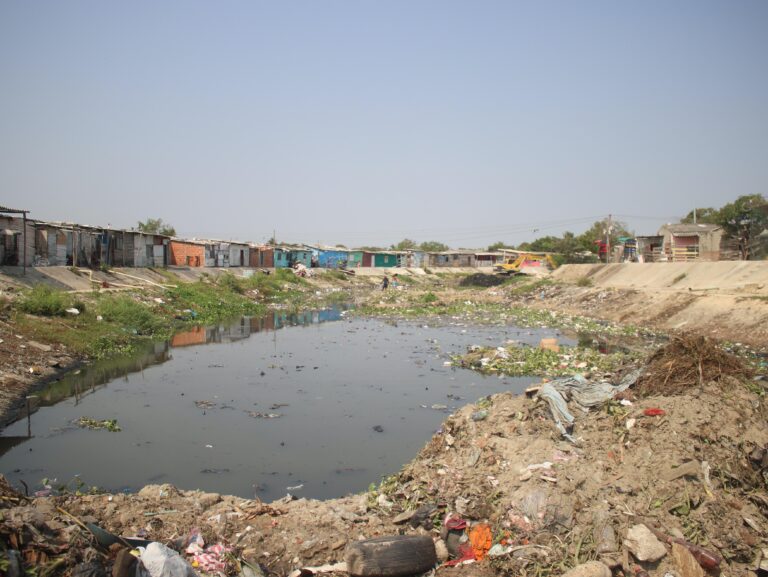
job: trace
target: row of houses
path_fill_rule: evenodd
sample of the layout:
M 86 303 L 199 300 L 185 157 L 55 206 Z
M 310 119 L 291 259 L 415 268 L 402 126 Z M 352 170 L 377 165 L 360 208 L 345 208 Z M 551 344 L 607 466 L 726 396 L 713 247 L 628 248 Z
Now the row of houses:
M 162 267 L 166 266 L 211 267 L 289 268 L 301 263 L 308 268 L 354 268 L 365 267 L 392 268 L 492 267 L 504 261 L 511 253 L 461 250 L 439 252 L 382 250 L 376 251 L 317 245 L 268 245 L 246 242 L 205 239 L 185 239 L 143 232 L 62 222 L 47 222 L 27 218 L 27 211 L 15 210 L 0 206 L 0 265 L 36 266 L 129 267 Z M 623 239 L 620 245 L 612 247 L 610 256 L 600 247 L 600 259 L 614 262 L 644 262 L 739 259 L 748 258 L 738 239 L 725 238 L 721 227 L 711 224 L 672 224 L 662 226 L 656 235 Z M 768 235 L 765 230 L 759 237 Z
M 211 267 L 289 268 L 301 263 L 308 268 L 411 267 L 491 267 L 504 259 L 503 253 L 464 251 L 426 252 L 417 250 L 409 251 L 369 251 L 317 245 L 268 245 L 227 240 L 201 239 L 185 239 L 137 231 L 60 222 L 41 221 L 27 218 L 26 211 L 19 211 L 0 206 L 0 266 L 75 266 L 95 268 L 102 267 L 162 267 L 166 266 Z
M 314 245 L 260 245 L 252 243 L 227 242 L 195 239 L 190 240 L 173 238 L 169 240 L 170 265 L 196 267 L 200 266 L 233 267 L 241 266 L 257 268 L 288 268 L 300 264 L 310 268 L 356 268 L 365 267 L 388 268 L 398 267 L 411 268 L 434 267 L 491 267 L 504 260 L 504 254 L 499 252 L 452 251 L 438 252 L 428 252 L 416 250 L 402 251 L 373 251 Z

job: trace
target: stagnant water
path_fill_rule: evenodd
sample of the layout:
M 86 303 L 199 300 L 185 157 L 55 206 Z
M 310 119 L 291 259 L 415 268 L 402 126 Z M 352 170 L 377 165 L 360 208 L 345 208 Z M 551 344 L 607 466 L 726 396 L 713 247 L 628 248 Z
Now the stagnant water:
M 535 345 L 542 337 L 561 336 L 554 330 L 447 325 L 431 326 L 414 322 L 391 323 L 368 319 L 345 319 L 338 309 L 289 316 L 277 313 L 263 319 L 244 318 L 234 323 L 177 334 L 170 343 L 157 343 L 137 358 L 98 363 L 70 375 L 43 391 L 29 421 L 22 419 L 4 430 L 0 470 L 14 483 L 24 480 L 31 489 L 40 487 L 41 478 L 57 479 L 59 484 L 75 479 L 113 491 L 134 490 L 148 483 L 171 483 L 183 489 L 196 489 L 273 500 L 290 492 L 298 496 L 329 498 L 364 490 L 371 483 L 396 471 L 417 454 L 450 411 L 492 393 L 509 390 L 520 392 L 532 379 L 484 377 L 472 371 L 445 366 L 451 352 L 463 352 L 471 344 L 499 345 L 510 339 Z M 116 419 L 122 432 L 82 429 L 73 423 L 82 416 L 98 419 Z

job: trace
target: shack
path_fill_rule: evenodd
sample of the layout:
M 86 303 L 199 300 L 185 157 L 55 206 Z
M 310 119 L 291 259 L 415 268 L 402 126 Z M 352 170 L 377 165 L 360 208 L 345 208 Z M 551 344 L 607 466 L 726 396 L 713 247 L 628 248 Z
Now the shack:
M 635 239 L 637 243 L 637 262 L 658 262 L 665 261 L 666 257 L 663 253 L 663 246 L 664 236 L 651 235 L 649 236 L 636 236 Z
M 273 268 L 275 265 L 275 251 L 274 247 L 267 245 L 263 245 L 251 244 L 249 248 L 250 262 L 250 266 L 254 268 Z
M 465 251 L 457 250 L 455 251 L 448 251 L 428 253 L 428 266 L 435 267 L 475 267 L 475 255 L 474 251 Z
M 302 264 L 309 269 L 312 265 L 312 250 L 306 247 L 291 247 L 288 253 L 288 258 L 289 266 L 292 267 L 298 263 Z
M 718 261 L 720 256 L 720 246 L 723 230 L 718 224 L 670 224 L 664 225 L 658 230 L 658 235 L 663 237 L 663 249 L 668 261 L 681 262 L 698 260 L 709 261 Z
M 31 265 L 33 261 L 35 234 L 33 223 L 26 218 L 29 211 L 0 206 L 0 219 L 2 219 L 0 231 L 0 266 L 22 266 L 26 272 L 26 267 Z M 20 216 L 9 216 L 7 215 L 22 215 Z
M 34 221 L 34 266 L 78 266 L 96 268 L 103 266 L 130 267 L 163 267 L 169 263 L 169 237 L 163 235 L 63 222 Z
M 366 266 L 371 266 L 373 259 L 373 253 L 368 251 L 360 250 L 350 250 L 348 253 L 349 256 L 348 265 L 349 268 L 358 268 Z
M 341 247 L 332 247 L 319 245 L 315 246 L 307 245 L 306 248 L 312 251 L 312 261 L 313 265 L 323 268 L 342 268 L 347 267 L 350 260 L 350 251 Z
M 195 239 L 186 239 L 174 238 L 169 241 L 170 257 L 170 265 L 175 266 L 202 267 L 210 267 L 215 266 L 215 254 L 214 242 Z
M 397 267 L 399 264 L 399 253 L 395 251 L 380 251 L 378 252 L 372 253 L 373 257 L 373 261 L 372 266 L 379 268 L 386 268 Z
M 476 267 L 487 267 L 491 268 L 497 264 L 504 262 L 504 254 L 500 252 L 479 252 L 474 254 L 474 263 Z

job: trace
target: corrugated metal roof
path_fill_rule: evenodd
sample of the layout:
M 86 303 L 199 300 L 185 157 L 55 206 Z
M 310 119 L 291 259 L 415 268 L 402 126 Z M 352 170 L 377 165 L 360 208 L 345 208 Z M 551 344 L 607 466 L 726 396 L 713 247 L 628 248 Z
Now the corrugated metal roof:
M 721 228 L 721 226 L 715 224 L 701 223 L 693 224 L 681 223 L 679 224 L 669 224 L 662 226 L 662 229 L 666 228 L 668 230 L 672 233 L 677 234 L 693 233 L 710 232 Z
M 18 209 L 14 209 L 4 206 L 0 206 L 0 212 L 9 213 L 16 213 L 20 214 L 24 213 L 28 213 L 31 211 Z

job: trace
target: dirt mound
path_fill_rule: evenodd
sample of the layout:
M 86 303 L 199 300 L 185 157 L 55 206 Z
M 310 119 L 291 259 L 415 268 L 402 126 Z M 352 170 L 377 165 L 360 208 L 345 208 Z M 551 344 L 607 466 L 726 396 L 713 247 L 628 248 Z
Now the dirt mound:
M 467 276 L 460 281 L 460 286 L 465 287 L 490 287 L 502 285 L 506 282 L 507 278 L 495 275 L 480 273 L 476 273 Z
M 672 336 L 669 343 L 655 352 L 650 359 L 643 376 L 639 379 L 636 392 L 641 395 L 664 394 L 677 394 L 696 386 L 701 386 L 706 382 L 732 383 L 734 379 L 748 379 L 752 377 L 753 371 L 744 360 L 726 351 L 711 338 L 690 334 Z

